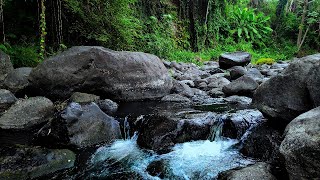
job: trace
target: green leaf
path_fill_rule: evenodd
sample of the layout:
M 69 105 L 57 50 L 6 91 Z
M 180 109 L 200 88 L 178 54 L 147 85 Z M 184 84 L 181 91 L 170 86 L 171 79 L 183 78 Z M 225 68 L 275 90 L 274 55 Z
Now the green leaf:
M 241 38 L 242 36 L 241 35 L 242 33 L 242 29 L 240 28 L 239 27 L 237 33 L 238 31 L 238 37 Z

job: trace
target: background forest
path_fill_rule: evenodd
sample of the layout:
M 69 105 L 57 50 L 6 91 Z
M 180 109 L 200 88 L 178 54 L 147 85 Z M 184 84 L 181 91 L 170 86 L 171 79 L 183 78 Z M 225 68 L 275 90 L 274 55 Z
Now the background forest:
M 15 67 L 28 66 L 35 66 L 45 58 L 72 46 L 79 45 L 99 45 L 116 50 L 140 51 L 152 53 L 169 60 L 189 62 L 194 62 L 200 64 L 204 61 L 217 58 L 223 52 L 229 52 L 243 50 L 253 54 L 253 61 L 257 63 L 280 60 L 287 60 L 295 56 L 303 56 L 320 50 L 320 0 L 234 0 L 230 1 L 220 0 L 0 0 L 0 8 L 1 40 L 0 49 L 9 54 Z

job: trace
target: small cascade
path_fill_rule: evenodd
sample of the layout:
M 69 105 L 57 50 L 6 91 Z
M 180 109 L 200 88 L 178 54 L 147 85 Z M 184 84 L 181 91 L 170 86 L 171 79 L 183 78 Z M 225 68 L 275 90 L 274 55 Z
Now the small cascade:
M 220 117 L 222 116 L 218 116 L 214 123 L 213 124 L 210 129 L 210 133 L 208 139 L 209 140 L 212 142 L 213 141 L 218 141 L 222 140 L 222 132 L 224 123 L 222 118 Z
M 166 154 L 159 155 L 151 151 L 140 149 L 137 143 L 138 133 L 135 132 L 134 136 L 130 138 L 130 126 L 126 117 L 124 124 L 124 131 L 126 139 L 117 141 L 110 145 L 101 147 L 93 154 L 90 163 L 96 170 L 91 172 L 90 178 L 107 178 L 112 179 L 117 178 L 116 174 L 123 174 L 140 179 L 160 179 L 159 177 L 151 176 L 147 171 L 148 165 L 154 161 L 162 161 L 165 171 L 164 179 L 183 179 L 187 180 L 192 179 L 215 179 L 220 172 L 234 168 L 244 166 L 253 163 L 253 161 L 243 158 L 234 145 L 239 142 L 238 140 L 223 138 L 221 136 L 223 124 L 223 119 L 218 117 L 211 129 L 211 134 L 208 140 L 202 140 L 177 144 L 173 147 L 172 151 Z
M 128 116 L 126 116 L 124 120 L 123 127 L 124 135 L 124 139 L 130 139 L 130 125 L 128 121 Z

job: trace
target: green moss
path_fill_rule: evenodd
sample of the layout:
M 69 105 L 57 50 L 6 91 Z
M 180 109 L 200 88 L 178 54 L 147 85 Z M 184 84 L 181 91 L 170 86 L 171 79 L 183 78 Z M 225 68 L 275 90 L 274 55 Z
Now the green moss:
M 266 64 L 271 65 L 275 63 L 275 60 L 271 58 L 261 58 L 259 59 L 254 63 L 258 65 Z

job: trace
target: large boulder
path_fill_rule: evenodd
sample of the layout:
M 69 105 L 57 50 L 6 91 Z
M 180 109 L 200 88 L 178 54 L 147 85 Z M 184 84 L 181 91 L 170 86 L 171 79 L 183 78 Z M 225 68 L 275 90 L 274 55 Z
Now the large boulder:
M 320 120 L 320 106 L 299 116 L 289 123 L 284 133 L 285 137 L 281 144 L 280 149 L 280 153 L 284 156 L 285 160 L 286 168 L 289 174 L 290 179 L 298 180 L 317 179 L 320 177 Z
M 138 52 L 113 51 L 102 47 L 77 46 L 70 49 L 56 56 L 50 58 L 46 60 L 32 71 L 29 78 L 33 88 L 41 93 L 53 98 L 68 98 L 75 91 L 90 93 L 111 98 L 116 100 L 129 101 L 147 99 L 154 99 L 162 97 L 166 95 L 170 92 L 172 85 L 172 81 L 167 70 L 160 59 L 154 55 Z
M 62 118 L 66 120 L 68 132 L 71 144 L 77 147 L 82 148 L 87 147 L 101 143 L 109 143 L 116 139 L 120 139 L 121 137 L 120 126 L 118 121 L 104 113 L 94 102 L 90 104 L 81 106 L 80 104 L 76 103 L 71 103 L 65 110 L 62 114 L 61 113 Z
M 13 70 L 13 66 L 10 60 L 10 57 L 6 54 L 0 50 L 0 87 L 2 86 L 3 82 L 7 75 L 7 74 Z
M 242 95 L 251 97 L 256 89 L 257 89 L 259 85 L 253 78 L 246 75 L 243 76 L 233 81 L 229 84 L 223 87 L 223 91 L 227 96 L 236 95 Z
M 27 99 L 19 100 L 6 111 L 0 118 L 0 128 L 5 129 L 12 129 L 21 130 L 30 128 L 48 121 L 52 119 L 54 115 L 54 106 L 52 102 L 48 99 L 44 97 L 32 97 Z
M 32 68 L 28 67 L 21 67 L 23 68 L 19 68 L 15 69 L 9 73 L 8 74 L 4 81 L 4 83 L 5 87 L 11 91 L 11 92 L 16 93 L 23 90 L 28 87 L 29 83 L 28 78 L 32 70 Z
M 247 167 L 234 169 L 223 172 L 219 174 L 218 180 L 276 180 L 277 178 L 272 174 L 272 170 L 270 165 L 266 163 L 262 162 L 258 162 L 257 164 L 251 165 Z
M 255 92 L 253 100 L 254 105 L 270 119 L 279 125 L 285 126 L 293 119 L 299 115 L 311 109 L 316 106 L 320 105 L 318 102 L 320 98 L 318 91 L 318 86 L 317 86 L 320 82 L 316 72 L 320 67 L 320 54 L 316 54 L 293 61 L 285 71 L 281 74 L 274 76 L 267 81 L 261 84 Z
M 4 112 L 6 110 L 13 104 L 17 101 L 17 98 L 9 91 L 4 89 L 0 89 L 0 113 Z
M 5 147 L 0 149 L 0 179 L 19 179 L 23 180 L 37 178 L 61 170 L 73 167 L 75 162 L 76 155 L 72 151 L 65 149 L 48 149 L 37 147 L 25 147 L 11 148 Z
M 228 69 L 234 66 L 244 66 L 250 63 L 251 59 L 251 55 L 249 53 L 245 52 L 235 52 L 233 53 L 226 53 L 222 54 L 219 58 L 219 64 L 220 68 L 224 69 Z

